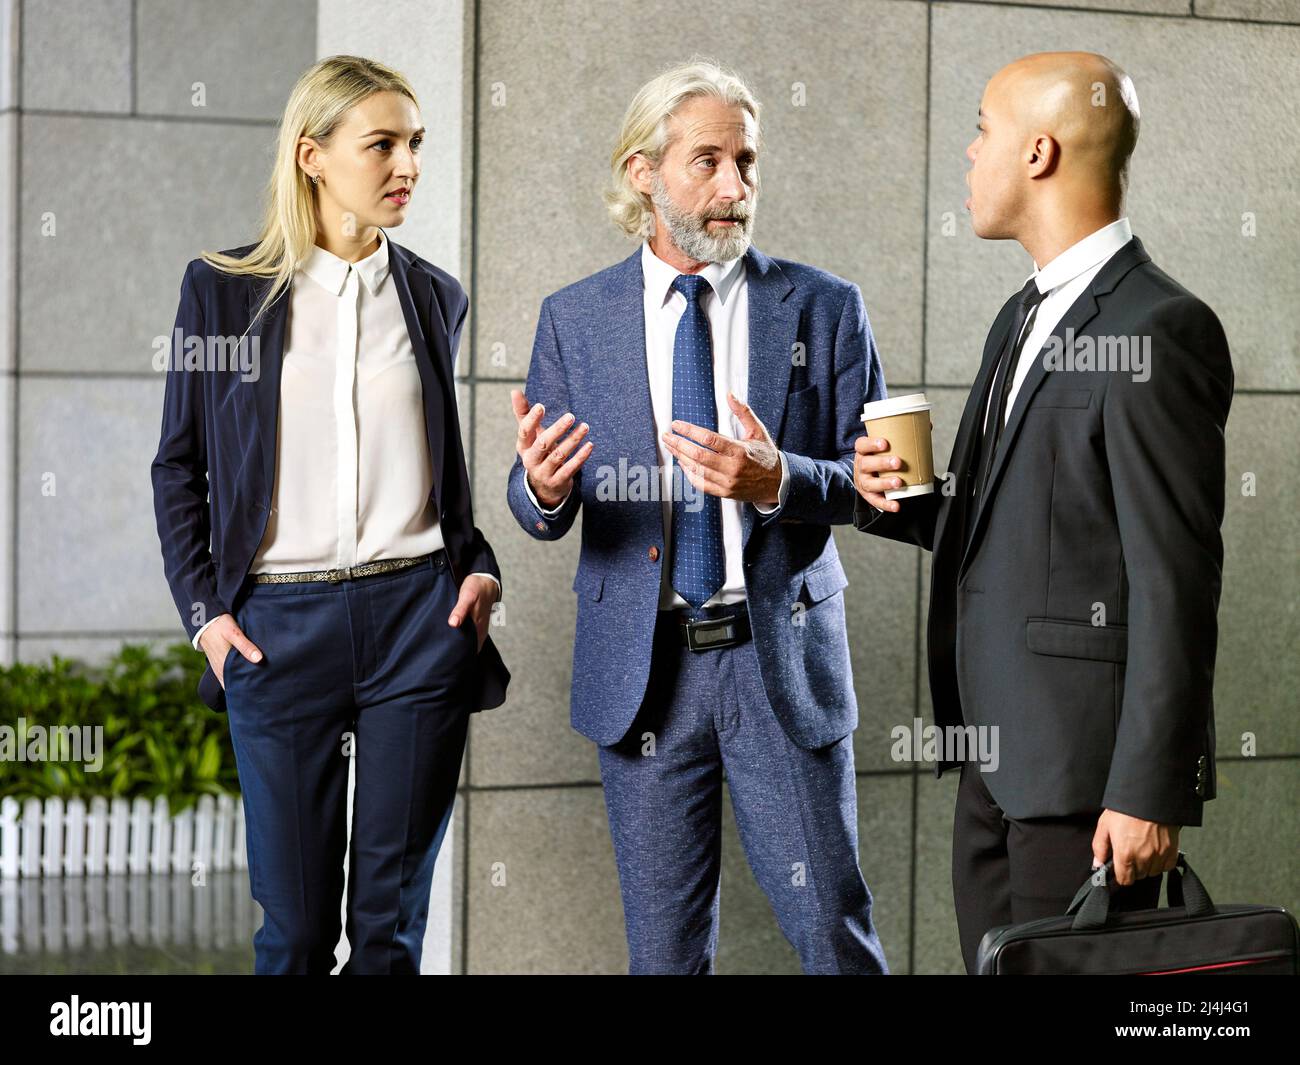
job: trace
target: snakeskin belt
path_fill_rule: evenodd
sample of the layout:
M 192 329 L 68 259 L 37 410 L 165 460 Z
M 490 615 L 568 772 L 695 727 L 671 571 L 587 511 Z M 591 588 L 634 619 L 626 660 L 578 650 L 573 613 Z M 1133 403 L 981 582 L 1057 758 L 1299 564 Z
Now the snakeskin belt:
M 293 583 L 315 581 L 327 581 L 331 583 L 399 570 L 426 563 L 432 558 L 433 553 L 413 558 L 384 559 L 339 569 L 293 572 L 261 573 L 253 575 L 253 583 L 266 584 Z

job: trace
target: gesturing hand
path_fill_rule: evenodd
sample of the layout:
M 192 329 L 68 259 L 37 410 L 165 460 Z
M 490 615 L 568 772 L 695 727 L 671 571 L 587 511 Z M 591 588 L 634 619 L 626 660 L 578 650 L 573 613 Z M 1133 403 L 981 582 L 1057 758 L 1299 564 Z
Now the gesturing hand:
M 712 495 L 770 506 L 777 505 L 782 474 L 778 451 L 767 429 L 747 405 L 728 392 L 728 401 L 745 431 L 744 439 L 737 440 L 688 422 L 675 420 L 661 438 L 669 451 L 677 460 L 692 485 Z
M 517 450 L 523 464 L 528 482 L 539 503 L 549 511 L 562 503 L 571 489 L 573 478 L 593 449 L 593 442 L 589 440 L 573 451 L 590 430 L 585 422 L 568 432 L 574 421 L 573 413 L 566 413 L 545 429 L 540 428 L 545 409 L 541 403 L 530 406 L 522 389 L 511 389 L 512 406 L 518 423 Z

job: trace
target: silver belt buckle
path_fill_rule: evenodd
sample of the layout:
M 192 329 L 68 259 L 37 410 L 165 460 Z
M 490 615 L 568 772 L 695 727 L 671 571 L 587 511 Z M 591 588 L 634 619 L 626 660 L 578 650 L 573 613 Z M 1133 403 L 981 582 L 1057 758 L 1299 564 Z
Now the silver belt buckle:
M 688 648 L 694 651 L 705 650 L 734 638 L 736 633 L 735 619 L 730 617 L 723 618 L 688 620 L 686 624 Z

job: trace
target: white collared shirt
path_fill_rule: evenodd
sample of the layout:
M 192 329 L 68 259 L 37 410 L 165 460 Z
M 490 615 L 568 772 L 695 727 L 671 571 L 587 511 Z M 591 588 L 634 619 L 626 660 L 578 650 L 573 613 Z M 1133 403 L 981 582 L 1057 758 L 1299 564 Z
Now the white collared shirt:
M 1044 344 L 1064 315 L 1089 285 L 1106 262 L 1133 238 L 1128 218 L 1124 217 L 1094 232 L 1063 251 L 1040 270 L 1035 263 L 1035 272 L 1025 280 L 1035 279 L 1040 292 L 1047 294 L 1038 307 L 1018 360 L 1004 415 L 1004 427 L 1009 418 L 1017 395 L 1023 382 Z M 993 400 L 991 392 L 983 420 L 986 427 Z
M 661 439 L 672 423 L 673 356 L 677 326 L 688 304 L 685 296 L 671 288 L 680 271 L 654 254 L 647 239 L 641 248 L 647 369 L 660 471 L 664 534 L 659 609 L 675 609 L 690 606 L 672 587 L 671 573 L 672 487 L 672 456 Z M 711 333 L 717 431 L 738 440 L 745 435 L 726 398 L 729 390 L 742 402 L 748 403 L 749 334 L 747 274 L 743 255 L 725 263 L 711 262 L 698 273 L 709 282 L 701 300 Z M 734 604 L 746 600 L 742 553 L 742 501 L 725 498 L 720 500 L 724 561 L 724 584 L 705 605 Z M 779 452 L 782 474 L 777 507 L 754 506 L 762 514 L 769 515 L 785 503 L 789 478 L 785 456 Z M 554 517 L 563 505 L 548 510 L 540 507 L 525 476 L 527 494 L 544 516 Z M 699 491 L 687 482 L 683 482 L 687 491 Z
M 283 349 L 273 499 L 264 535 L 250 566 L 250 574 L 344 568 L 384 558 L 415 557 L 445 546 L 432 493 L 434 473 L 427 440 L 422 382 L 396 287 L 389 280 L 389 241 L 381 228 L 379 249 L 353 264 L 316 245 L 294 275 Z M 195 649 L 210 620 L 194 637 Z

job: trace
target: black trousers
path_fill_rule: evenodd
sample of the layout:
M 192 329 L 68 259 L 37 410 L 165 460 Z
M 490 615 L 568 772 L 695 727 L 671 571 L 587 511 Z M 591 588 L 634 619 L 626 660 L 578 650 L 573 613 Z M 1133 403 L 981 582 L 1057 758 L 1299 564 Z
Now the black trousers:
M 1102 811 L 1066 817 L 1008 819 L 986 788 L 977 764 L 967 762 L 962 766 L 954 819 L 952 879 L 962 954 L 968 975 L 975 973 L 978 946 L 987 929 L 1063 914 L 1077 891 L 1093 872 L 1091 843 Z M 1111 897 L 1110 910 L 1154 909 L 1159 903 L 1163 873 L 1117 888 Z

